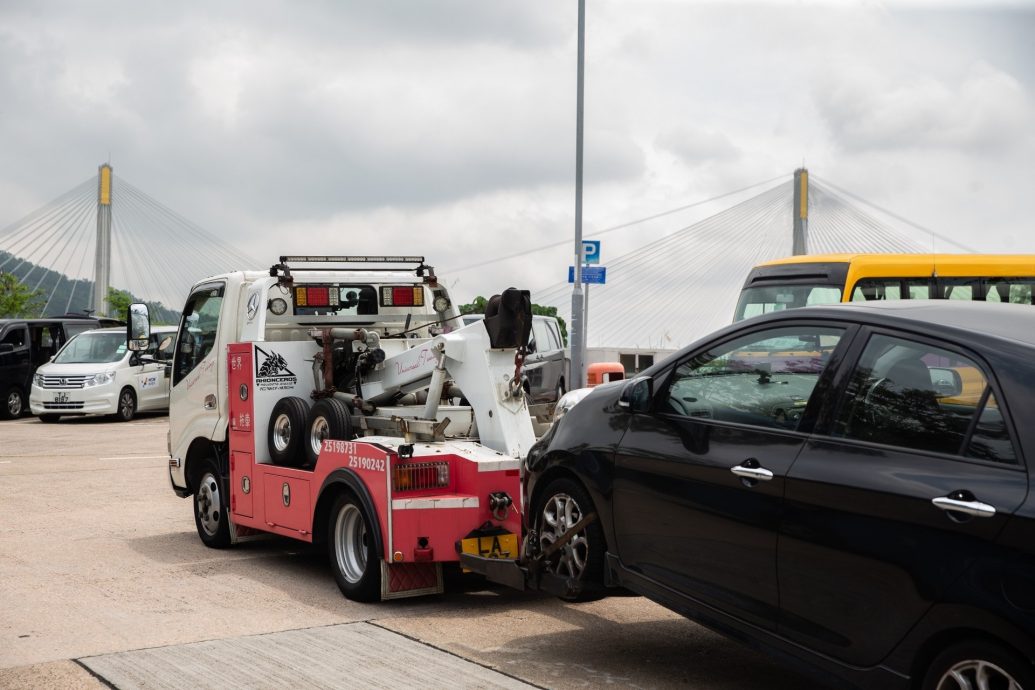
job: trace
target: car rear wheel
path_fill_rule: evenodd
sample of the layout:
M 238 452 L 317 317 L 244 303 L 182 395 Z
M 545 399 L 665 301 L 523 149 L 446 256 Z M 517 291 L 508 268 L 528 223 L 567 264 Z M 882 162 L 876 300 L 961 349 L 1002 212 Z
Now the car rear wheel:
M 223 548 L 230 545 L 229 521 L 227 511 L 226 497 L 218 471 L 214 462 L 209 458 L 203 464 L 194 488 L 194 511 L 197 531 L 203 543 L 210 548 Z
M 4 419 L 15 419 L 21 416 L 25 409 L 25 399 L 21 389 L 17 386 L 10 386 L 7 390 L 3 399 L 3 404 L 0 408 L 0 416 Z
M 131 388 L 127 387 L 122 389 L 119 395 L 116 413 L 116 417 L 118 421 L 127 422 L 132 420 L 135 415 L 137 404 L 136 396 L 134 392 Z
M 585 589 L 570 600 L 583 600 L 592 597 L 600 591 L 592 586 L 602 584 L 605 544 L 600 522 L 596 520 L 585 526 L 547 560 L 546 568 L 550 572 L 581 583 Z M 585 516 L 594 511 L 593 504 L 584 488 L 573 479 L 560 478 L 551 482 L 544 491 L 536 513 L 536 528 L 538 544 L 541 550 L 545 550 Z
M 1018 690 L 1035 687 L 1035 675 L 1032 665 L 1005 649 L 985 640 L 976 640 L 953 645 L 938 656 L 930 666 L 924 680 L 923 690 L 973 690 L 978 688 L 992 690 Z
M 358 500 L 351 494 L 344 494 L 338 497 L 330 514 L 330 520 L 328 528 L 330 561 L 336 582 L 344 595 L 351 600 L 369 602 L 380 600 L 381 589 L 381 569 L 373 531 L 376 527 Z

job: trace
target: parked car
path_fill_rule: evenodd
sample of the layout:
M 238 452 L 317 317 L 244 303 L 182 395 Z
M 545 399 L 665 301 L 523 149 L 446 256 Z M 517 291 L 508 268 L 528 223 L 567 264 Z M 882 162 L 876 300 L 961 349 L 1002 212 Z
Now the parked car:
M 558 402 L 567 390 L 570 358 L 563 339 L 557 317 L 533 315 L 531 336 L 527 347 L 528 351 L 523 367 L 525 389 L 531 404 Z M 468 325 L 484 318 L 482 314 L 467 314 L 462 316 L 463 324 Z
M 955 689 L 1035 687 L 1035 426 L 1025 422 L 1035 407 L 1035 311 L 1020 305 L 938 301 L 906 301 L 816 307 L 776 312 L 732 325 L 656 364 L 632 380 L 598 387 L 565 414 L 533 448 L 526 459 L 523 496 L 527 528 L 535 545 L 546 547 L 591 511 L 599 516 L 552 556 L 550 568 L 587 586 L 628 588 L 725 634 L 808 668 L 836 687 Z
M 101 324 L 99 319 L 81 316 L 29 319 L 0 319 L 0 401 L 0 419 L 14 419 L 28 411 L 28 398 L 33 375 L 38 366 L 48 361 L 68 339 L 79 333 L 96 328 Z
M 167 409 L 169 388 L 168 364 L 172 359 L 172 345 L 176 330 L 173 326 L 152 327 L 149 347 L 141 353 L 127 350 L 127 332 L 125 327 L 93 330 L 80 334 L 69 341 L 50 362 L 39 367 L 34 375 L 30 398 L 31 411 L 43 422 L 55 422 L 62 416 L 94 414 L 110 414 L 122 421 L 131 421 L 137 412 Z

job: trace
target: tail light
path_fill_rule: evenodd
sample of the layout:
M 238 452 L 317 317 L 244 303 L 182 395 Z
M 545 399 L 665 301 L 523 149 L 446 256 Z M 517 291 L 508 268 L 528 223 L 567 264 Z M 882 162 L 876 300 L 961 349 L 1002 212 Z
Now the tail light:
M 449 486 L 449 462 L 426 462 L 424 463 L 409 463 L 396 465 L 392 469 L 392 481 L 393 491 L 415 491 L 446 488 Z
M 424 306 L 424 287 L 419 286 L 381 286 L 381 302 L 382 306 L 390 307 L 413 306 Z

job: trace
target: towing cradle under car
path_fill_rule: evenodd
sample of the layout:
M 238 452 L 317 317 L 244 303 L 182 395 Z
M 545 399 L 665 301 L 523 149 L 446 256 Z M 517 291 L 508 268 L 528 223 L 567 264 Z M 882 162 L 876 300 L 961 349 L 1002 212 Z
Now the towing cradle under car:
M 598 518 L 595 512 L 585 516 L 544 549 L 538 549 L 534 531 L 530 532 L 525 544 L 526 556 L 518 559 L 509 559 L 482 555 L 462 550 L 461 543 L 456 544 L 461 566 L 468 570 L 481 574 L 489 580 L 521 591 L 538 590 L 566 599 L 577 598 L 582 592 L 600 585 L 596 583 L 587 583 L 549 571 L 546 566 L 550 557 L 562 548 L 577 534 Z M 531 548 L 536 548 L 538 553 L 526 554 Z

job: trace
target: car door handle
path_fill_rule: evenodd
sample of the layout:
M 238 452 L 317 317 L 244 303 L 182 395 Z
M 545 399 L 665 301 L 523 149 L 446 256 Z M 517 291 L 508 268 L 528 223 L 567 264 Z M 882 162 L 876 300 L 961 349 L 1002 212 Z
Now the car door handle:
M 935 506 L 945 511 L 961 513 L 976 517 L 993 517 L 996 513 L 996 509 L 991 505 L 975 500 L 964 500 L 948 497 L 936 497 L 930 500 Z
M 204 409 L 209 410 L 215 409 L 216 405 L 216 397 L 211 394 L 205 396 L 204 403 Z
M 761 481 L 769 481 L 774 477 L 773 472 L 761 467 L 750 467 L 742 465 L 738 465 L 731 468 L 731 472 L 738 477 Z

